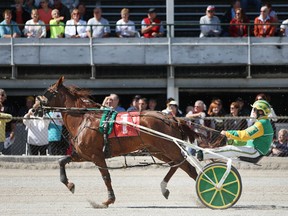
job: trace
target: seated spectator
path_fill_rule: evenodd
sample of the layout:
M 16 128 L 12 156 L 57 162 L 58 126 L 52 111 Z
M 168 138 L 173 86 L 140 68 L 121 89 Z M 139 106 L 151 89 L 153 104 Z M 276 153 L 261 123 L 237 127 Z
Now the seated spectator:
M 178 103 L 174 100 L 172 101 L 170 101 L 169 104 L 170 111 L 169 114 L 170 114 L 174 117 L 183 117 L 183 116 L 181 112 L 179 112 Z
M 25 9 L 23 4 L 23 0 L 15 0 L 15 7 L 12 11 L 12 19 L 17 23 L 20 30 L 21 32 L 24 28 L 24 24 L 31 18 L 30 13 L 28 13 Z
M 261 12 L 260 16 L 256 17 L 254 21 L 254 33 L 255 37 L 270 37 L 275 35 L 276 27 L 276 26 L 271 23 L 275 23 L 274 19 L 269 16 L 268 13 L 268 9 L 266 6 L 262 6 L 264 7 L 261 7 Z
M 221 27 L 223 28 L 222 32 L 222 36 L 229 36 L 229 25 L 228 25 L 236 16 L 236 10 L 241 7 L 241 5 L 240 0 L 232 0 L 231 3 L 230 7 L 224 14 L 221 20 L 221 23 L 225 24 Z
M 162 37 L 164 34 L 164 29 L 161 21 L 157 17 L 156 9 L 154 8 L 152 8 L 148 10 L 148 17 L 143 19 L 141 23 L 141 33 L 143 34 L 144 38 L 149 38 Z
M 170 102 L 175 100 L 175 99 L 171 97 L 167 99 L 166 102 L 166 108 L 161 111 L 164 113 L 169 114 L 171 111 L 169 105 Z
M 113 101 L 112 105 L 113 109 L 117 111 L 118 112 L 124 112 L 126 111 L 123 107 L 119 106 L 119 96 L 116 94 L 110 94 L 110 98 L 111 97 Z
M 80 2 L 77 7 L 78 10 L 80 15 L 80 19 L 85 21 L 88 22 L 88 20 L 89 20 L 91 16 L 89 16 L 86 10 L 86 6 L 84 2 Z
M 141 112 L 147 110 L 148 105 L 148 101 L 147 98 L 142 98 L 144 97 L 140 98 L 138 103 L 139 107 L 138 111 L 139 110 Z
M 30 15 L 32 11 L 32 9 L 36 9 L 35 2 L 34 0 L 25 0 L 24 3 L 24 8 L 26 12 L 27 12 L 29 16 L 27 20 L 27 22 L 30 18 Z
M 53 9 L 49 8 L 48 2 L 49 4 L 49 0 L 41 0 L 40 3 L 40 9 L 38 9 L 39 19 L 45 23 L 46 25 L 46 36 L 49 37 L 50 37 L 50 28 L 49 23 L 52 18 L 52 10 Z
M 28 96 L 27 98 L 26 96 L 25 105 L 25 106 L 20 107 L 19 112 L 18 110 L 18 115 L 19 117 L 22 116 L 20 117 L 24 116 L 27 112 L 28 114 L 29 109 L 31 109 L 33 107 L 34 103 L 35 100 L 33 96 Z
M 71 13 L 73 9 L 77 8 L 78 4 L 79 4 L 79 0 L 61 0 L 62 4 L 63 4 L 68 8 Z
M 102 108 L 101 106 L 102 109 L 107 108 L 113 109 L 113 101 L 112 97 L 108 96 L 106 96 L 102 103 Z
M 12 15 L 11 10 L 6 9 L 3 13 L 3 17 L 4 19 L 0 24 L 0 37 L 3 38 L 14 38 L 19 37 L 21 36 L 21 32 L 16 22 L 12 21 Z
M 131 111 L 139 111 L 139 99 L 142 97 L 139 95 L 135 95 L 133 99 L 132 98 L 132 102 L 130 106 L 127 110 L 128 112 Z
M 135 37 L 136 33 L 135 27 L 135 23 L 133 21 L 129 20 L 129 9 L 125 8 L 124 7 L 121 11 L 121 19 L 116 22 L 116 29 L 115 31 L 117 36 L 120 37 Z
M 206 15 L 201 17 L 200 20 L 200 28 L 201 32 L 200 34 L 200 38 L 205 37 L 216 37 L 220 36 L 222 30 L 220 25 L 220 21 L 218 17 L 215 14 L 215 6 L 211 5 L 209 5 L 206 10 Z
M 45 24 L 43 21 L 39 20 L 39 16 L 38 11 L 37 9 L 33 9 L 31 13 L 31 15 L 32 19 L 27 21 L 25 25 L 24 32 L 24 36 L 28 38 L 45 38 L 46 36 L 46 29 Z
M 148 110 L 152 111 L 156 111 L 157 109 L 156 110 L 157 104 L 157 100 L 154 98 L 150 98 L 148 102 Z
M 87 29 L 86 27 L 87 34 L 89 38 L 105 38 L 110 36 L 110 32 L 111 32 L 108 20 L 102 17 L 102 9 L 100 8 L 95 8 L 93 11 L 94 17 L 90 19 L 89 20 L 87 24 Z
M 65 23 L 70 19 L 71 15 L 70 10 L 63 4 L 62 4 L 61 0 L 54 0 L 54 9 L 58 9 L 61 17 L 62 16 L 64 17 L 63 22 Z
M 279 156 L 281 157 L 288 156 L 288 130 L 286 129 L 280 129 L 278 133 L 278 140 L 274 142 L 273 141 L 271 152 L 273 157 L 274 156 Z
M 288 37 L 288 19 L 287 19 L 283 21 L 280 27 L 280 36 Z
M 278 23 L 279 22 L 278 18 L 277 13 L 273 10 L 272 5 L 270 2 L 267 2 L 263 5 L 266 6 L 268 9 L 268 15 L 272 18 L 273 18 L 275 23 Z
M 12 115 L 7 113 L 1 112 L 0 113 L 0 154 L 7 154 L 7 150 L 10 146 L 10 143 L 7 142 L 6 133 L 6 123 L 11 121 L 12 119 Z M 1 102 L 0 103 L 0 108 L 1 110 L 3 106 Z
M 62 38 L 64 37 L 65 29 L 65 24 L 62 22 L 60 21 L 64 20 L 64 16 L 60 17 L 60 14 L 58 9 L 53 9 L 51 14 L 53 19 L 51 19 L 49 23 L 50 25 L 50 37 L 53 38 Z
M 192 113 L 190 110 L 190 112 L 186 114 L 186 118 L 187 117 L 191 119 L 197 124 L 204 125 L 204 119 L 206 116 L 205 109 L 206 111 L 206 106 L 202 100 L 197 100 L 194 105 L 194 109 Z
M 247 18 L 245 13 L 243 9 L 242 8 L 238 8 L 237 10 L 236 8 L 236 17 L 231 20 L 229 29 L 229 33 L 231 37 L 246 37 L 250 35 L 249 30 L 250 32 L 250 29 L 248 25 L 246 25 L 250 22 L 248 18 Z
M 86 21 L 80 20 L 80 15 L 78 9 L 73 9 L 73 10 L 71 14 L 71 19 L 66 22 L 65 31 L 65 37 L 68 38 L 83 38 L 87 37 L 86 26 Z
M 241 0 L 241 8 L 243 8 L 246 13 L 247 11 L 247 10 L 251 5 L 251 4 L 253 5 L 255 10 L 258 11 L 259 11 L 262 5 L 262 1 L 260 0 Z
M 35 0 L 34 6 L 37 8 L 40 8 L 40 2 L 43 0 Z M 54 7 L 54 1 L 56 0 L 48 0 L 49 2 L 49 7 L 52 8 Z M 28 0 L 26 1 L 30 1 L 32 0 Z

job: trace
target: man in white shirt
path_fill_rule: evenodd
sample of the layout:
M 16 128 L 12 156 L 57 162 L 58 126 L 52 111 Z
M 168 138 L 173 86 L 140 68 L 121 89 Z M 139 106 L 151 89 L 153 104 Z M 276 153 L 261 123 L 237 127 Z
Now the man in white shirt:
M 102 38 L 109 37 L 111 30 L 110 31 L 109 21 L 106 19 L 102 17 L 102 12 L 101 8 L 95 8 L 93 11 L 94 17 L 88 20 L 86 31 L 89 38 Z
M 281 36 L 285 36 L 288 37 L 288 19 L 287 19 L 283 21 L 280 27 L 280 32 Z

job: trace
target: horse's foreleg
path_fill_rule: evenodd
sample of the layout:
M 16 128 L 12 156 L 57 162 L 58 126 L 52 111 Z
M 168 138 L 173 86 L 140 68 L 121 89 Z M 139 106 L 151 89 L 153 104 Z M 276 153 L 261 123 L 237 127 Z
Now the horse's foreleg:
M 108 207 L 109 205 L 114 203 L 116 199 L 112 186 L 111 181 L 110 174 L 108 170 L 106 170 L 99 168 L 99 172 L 100 171 L 105 184 L 107 188 L 108 194 L 108 199 L 102 203 L 104 205 Z
M 60 167 L 60 180 L 73 194 L 75 190 L 75 186 L 74 183 L 68 181 L 67 175 L 66 174 L 65 165 L 70 162 L 72 161 L 72 157 L 70 156 L 66 156 L 64 157 L 59 159 L 59 162 L 58 160 Z
M 162 193 L 165 198 L 168 199 L 170 192 L 167 188 L 167 185 L 169 181 L 174 174 L 178 168 L 179 167 L 171 167 L 166 175 L 160 184 L 161 190 Z

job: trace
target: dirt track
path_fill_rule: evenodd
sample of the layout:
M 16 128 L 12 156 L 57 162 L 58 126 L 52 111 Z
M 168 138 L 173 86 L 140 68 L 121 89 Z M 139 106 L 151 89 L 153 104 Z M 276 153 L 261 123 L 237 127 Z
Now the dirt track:
M 159 168 L 155 167 L 114 170 L 110 171 L 116 197 L 116 202 L 107 209 L 95 209 L 90 205 L 89 200 L 100 204 L 107 196 L 103 181 L 97 169 L 71 169 L 67 168 L 67 176 L 76 184 L 76 189 L 75 194 L 71 194 L 59 180 L 59 169 L 47 169 L 43 170 L 31 169 L 0 169 L 0 215 L 70 215 L 115 215 L 119 216 L 124 215 L 155 215 L 159 216 L 174 215 L 180 216 L 185 215 L 192 215 L 211 216 L 211 214 L 222 215 L 262 215 L 287 215 L 288 211 L 288 170 L 239 170 L 242 179 L 243 187 L 242 196 L 235 206 L 227 210 L 212 210 L 202 207 L 197 204 L 196 192 L 194 188 L 195 184 L 186 174 L 181 171 L 177 172 L 168 185 L 171 193 L 167 201 L 161 194 L 159 185 L 162 179 L 168 170 L 165 168 Z

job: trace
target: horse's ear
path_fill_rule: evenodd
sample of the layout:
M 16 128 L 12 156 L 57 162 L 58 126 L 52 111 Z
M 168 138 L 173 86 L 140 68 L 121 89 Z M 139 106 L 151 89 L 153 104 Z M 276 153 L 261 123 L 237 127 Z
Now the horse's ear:
M 61 76 L 57 82 L 56 84 L 57 86 L 61 86 L 63 84 L 64 80 L 64 76 Z

